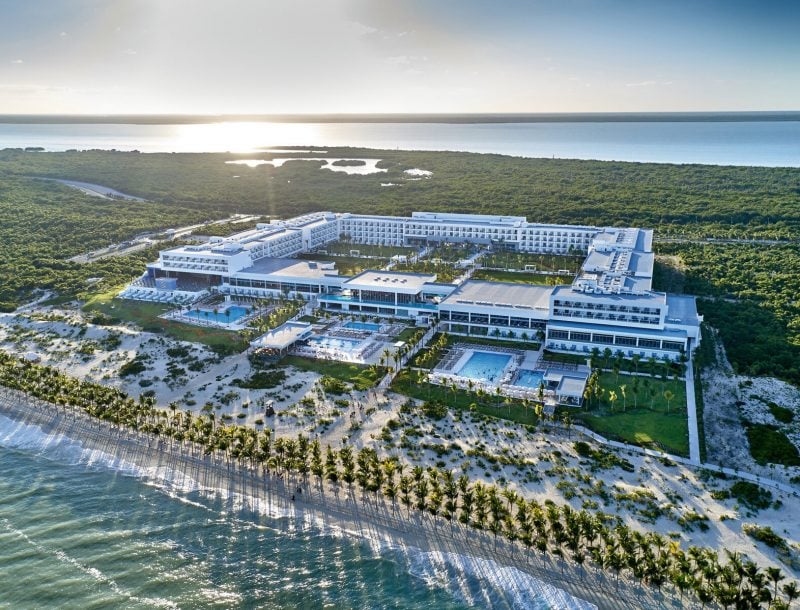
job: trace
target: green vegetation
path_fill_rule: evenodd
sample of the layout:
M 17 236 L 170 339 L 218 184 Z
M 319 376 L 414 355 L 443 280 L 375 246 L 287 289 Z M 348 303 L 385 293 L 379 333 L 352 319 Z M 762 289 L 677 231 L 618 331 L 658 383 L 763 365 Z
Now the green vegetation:
M 755 510 L 761 510 L 769 508 L 772 503 L 773 496 L 771 492 L 749 481 L 737 481 L 731 486 L 730 491 L 731 496 L 736 498 L 740 503 L 749 508 Z
M 443 404 L 452 409 L 467 411 L 473 411 L 489 416 L 507 420 L 526 425 L 535 425 L 539 419 L 533 406 L 524 404 L 523 402 L 477 391 L 473 392 L 448 386 L 429 383 L 423 380 L 417 372 L 404 369 L 394 378 L 391 388 L 395 392 L 433 404 Z
M 575 276 L 541 274 L 537 273 L 519 272 L 484 269 L 478 269 L 472 274 L 472 279 L 481 280 L 522 284 L 544 285 L 548 286 L 570 284 L 573 280 Z
M 791 409 L 784 407 L 780 406 L 773 402 L 769 402 L 768 405 L 770 412 L 777 421 L 788 424 L 792 422 L 794 418 L 794 413 Z
M 767 375 L 775 376 L 800 385 L 800 302 L 796 297 L 797 287 L 800 283 L 800 244 L 787 244 L 766 246 L 757 244 L 661 244 L 658 251 L 679 259 L 679 267 L 674 267 L 669 278 L 662 272 L 655 288 L 684 292 L 708 297 L 698 301 L 698 308 L 704 319 L 718 330 L 730 361 L 737 373 L 756 376 Z
M 562 270 L 568 270 L 574 276 L 586 256 L 570 256 L 547 254 L 519 253 L 511 251 L 501 251 L 488 254 L 480 258 L 481 265 L 486 268 L 496 269 L 525 270 L 527 266 L 534 265 L 537 272 L 543 271 L 556 272 Z
M 291 355 L 283 358 L 279 364 L 288 365 L 302 370 L 315 372 L 339 380 L 352 383 L 357 390 L 364 390 L 374 387 L 386 373 L 386 368 L 327 360 L 320 360 Z
M 450 283 L 465 273 L 465 269 L 459 269 L 449 263 L 444 262 L 440 263 L 431 262 L 430 257 L 414 262 L 394 264 L 393 271 L 432 274 L 436 275 L 436 281 L 443 283 Z
M 800 232 L 800 210 L 796 206 L 799 169 L 533 159 L 463 153 L 328 148 L 331 157 L 366 155 L 382 158 L 380 166 L 388 171 L 379 175 L 344 175 L 319 170 L 319 162 L 293 162 L 278 168 L 265 165 L 253 169 L 226 165 L 225 161 L 246 157 L 232 154 L 147 154 L 98 151 L 30 154 L 9 150 L 0 152 L 0 163 L 5 174 L 34 175 L 82 180 L 107 185 L 124 192 L 173 205 L 188 205 L 197 210 L 290 215 L 321 209 L 364 213 L 408 215 L 416 210 L 493 214 L 520 214 L 541 222 L 652 227 L 660 234 L 670 233 L 719 236 L 796 237 Z M 433 172 L 430 180 L 407 180 L 404 170 L 420 166 Z M 385 181 L 404 184 L 401 189 L 379 187 Z M 259 158 L 272 158 L 275 154 L 264 151 Z
M 610 439 L 629 443 L 640 446 L 663 450 L 669 453 L 685 456 L 689 456 L 688 425 L 685 413 L 674 412 L 669 414 L 639 408 L 630 409 L 623 413 L 590 413 L 569 411 L 576 423 L 580 423 L 597 433 Z
M 170 309 L 170 305 L 113 298 L 118 291 L 118 287 L 106 292 L 96 294 L 89 299 L 84 307 L 85 311 L 102 313 L 114 321 L 131 322 L 150 332 L 162 333 L 179 340 L 201 343 L 221 355 L 243 352 L 247 347 L 247 343 L 238 333 L 210 327 L 203 327 L 162 319 L 158 317 Z
M 759 464 L 764 465 L 768 463 L 779 464 L 787 466 L 800 466 L 800 453 L 797 448 L 784 433 L 767 424 L 747 424 L 746 431 L 752 456 Z
M 245 380 L 237 378 L 232 380 L 232 385 L 247 389 L 271 389 L 283 385 L 286 379 L 286 374 L 283 370 L 270 367 L 270 368 L 253 372 L 249 378 Z
M 607 438 L 658 449 L 684 456 L 688 456 L 688 425 L 686 409 L 685 382 L 678 380 L 646 377 L 595 371 L 589 380 L 583 402 L 588 411 L 568 410 L 576 421 Z
M 619 467 L 628 472 L 634 472 L 634 466 L 627 460 L 605 449 L 599 448 L 596 449 L 584 441 L 579 441 L 573 444 L 577 454 L 582 457 L 591 459 L 592 463 L 592 470 L 604 470 Z
M 154 259 L 155 250 L 143 251 L 127 257 L 113 257 L 86 264 L 68 262 L 68 258 L 128 239 L 137 234 L 175 225 L 177 219 L 184 221 L 201 221 L 209 214 L 183 207 L 144 202 L 99 199 L 85 195 L 76 190 L 60 184 L 10 175 L 2 162 L 5 153 L 0 152 L 0 290 L 0 311 L 10 311 L 22 302 L 31 299 L 36 289 L 57 291 L 62 298 L 76 298 L 95 287 L 100 290 L 107 289 L 142 274 L 145 262 Z

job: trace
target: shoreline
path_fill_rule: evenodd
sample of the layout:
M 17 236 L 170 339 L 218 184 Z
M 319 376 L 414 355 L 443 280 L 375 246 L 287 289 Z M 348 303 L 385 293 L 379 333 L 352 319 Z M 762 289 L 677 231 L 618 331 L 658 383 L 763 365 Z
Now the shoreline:
M 519 570 L 516 579 L 530 577 L 597 606 L 599 610 L 611 610 L 646 607 L 655 609 L 673 607 L 676 598 L 622 578 L 618 584 L 609 576 L 588 569 L 581 572 L 573 565 L 548 556 L 544 558 L 517 545 L 483 532 L 412 510 L 410 514 L 403 508 L 385 501 L 382 497 L 343 485 L 333 486 L 310 477 L 305 482 L 293 475 L 265 474 L 226 460 L 219 455 L 202 457 L 202 449 L 125 430 L 71 409 L 63 410 L 2 388 L 0 396 L 0 413 L 21 424 L 35 426 L 48 434 L 58 434 L 79 443 L 84 450 L 101 452 L 119 462 L 136 466 L 139 470 L 176 473 L 198 484 L 200 490 L 242 498 L 246 507 L 276 518 L 300 519 L 326 533 L 337 532 L 402 553 L 425 553 L 438 556 L 440 560 L 466 559 L 473 576 L 491 579 L 488 570 L 506 569 Z M 303 489 L 302 496 L 292 503 L 290 496 L 299 484 Z M 476 573 L 475 566 L 481 567 L 485 574 Z

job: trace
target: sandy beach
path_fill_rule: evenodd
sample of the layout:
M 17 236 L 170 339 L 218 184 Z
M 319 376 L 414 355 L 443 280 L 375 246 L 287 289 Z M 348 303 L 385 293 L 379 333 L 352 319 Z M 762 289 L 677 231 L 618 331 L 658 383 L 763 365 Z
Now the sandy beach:
M 80 443 L 95 463 L 104 459 L 111 467 L 152 481 L 156 478 L 171 491 L 191 488 L 238 499 L 245 508 L 276 517 L 288 517 L 290 523 L 304 523 L 333 535 L 355 536 L 369 542 L 376 551 L 389 548 L 402 553 L 423 553 L 432 561 L 455 563 L 458 568 L 487 579 L 504 578 L 514 587 L 530 586 L 531 577 L 593 604 L 599 609 L 648 608 L 674 608 L 678 599 L 625 580 L 619 583 L 591 569 L 580 571 L 572 565 L 524 551 L 523 547 L 497 539 L 487 532 L 480 532 L 414 511 L 409 514 L 404 508 L 356 489 L 319 483 L 316 479 L 275 476 L 228 462 L 221 456 L 203 456 L 199 448 L 158 439 L 120 429 L 78 412 L 58 410 L 54 407 L 3 389 L 0 393 L 0 412 L 21 427 L 37 426 L 52 439 L 60 435 Z M 303 490 L 292 503 L 291 497 L 298 487 Z

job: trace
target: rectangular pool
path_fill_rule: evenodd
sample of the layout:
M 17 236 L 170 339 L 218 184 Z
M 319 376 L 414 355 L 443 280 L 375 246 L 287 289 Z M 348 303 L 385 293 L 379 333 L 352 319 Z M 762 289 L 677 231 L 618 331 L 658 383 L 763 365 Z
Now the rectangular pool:
M 240 306 L 231 306 L 225 310 L 215 312 L 206 310 L 197 310 L 193 309 L 183 314 L 183 316 L 196 319 L 202 321 L 209 321 L 226 324 L 235 322 L 243 317 L 248 313 L 248 309 Z
M 380 324 L 354 321 L 351 321 L 344 324 L 344 327 L 350 329 L 367 331 L 376 332 L 380 330 L 381 326 Z
M 455 372 L 460 376 L 487 382 L 493 382 L 498 381 L 504 369 L 508 364 L 512 357 L 511 355 L 492 352 L 487 352 L 475 351 L 459 370 Z
M 540 371 L 522 369 L 518 371 L 516 378 L 512 384 L 516 386 L 538 389 L 544 378 L 544 374 Z
M 347 351 L 351 351 L 363 341 L 338 337 L 320 336 L 313 336 L 308 339 L 310 344 L 313 344 L 323 348 Z

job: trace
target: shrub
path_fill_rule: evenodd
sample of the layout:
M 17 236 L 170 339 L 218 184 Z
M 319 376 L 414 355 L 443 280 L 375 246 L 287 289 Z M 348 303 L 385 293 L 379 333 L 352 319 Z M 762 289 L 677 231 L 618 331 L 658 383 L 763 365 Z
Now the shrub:
M 279 386 L 285 381 L 286 375 L 284 371 L 280 369 L 264 370 L 254 372 L 247 380 L 235 379 L 231 382 L 241 388 L 250 389 L 271 389 Z
M 789 466 L 800 466 L 800 452 L 785 434 L 775 429 L 775 427 L 763 424 L 750 424 L 747 429 L 747 433 L 751 454 L 758 464 L 774 463 Z
M 768 406 L 771 413 L 776 420 L 782 423 L 791 423 L 794 418 L 794 414 L 792 410 L 788 408 L 780 406 L 773 402 L 769 402 Z
M 424 415 L 429 418 L 439 420 L 445 417 L 448 410 L 446 405 L 439 401 L 428 401 L 423 404 L 421 408 Z
M 327 394 L 342 395 L 348 392 L 348 386 L 342 381 L 330 376 L 323 376 L 320 381 L 323 389 Z
M 742 526 L 742 530 L 749 536 L 760 542 L 761 542 L 772 548 L 783 549 L 787 549 L 787 544 L 785 540 L 771 529 L 769 526 L 759 526 L 755 524 L 746 523 Z
M 736 498 L 743 505 L 753 510 L 760 510 L 768 508 L 772 501 L 772 493 L 768 490 L 762 488 L 756 484 L 748 481 L 738 481 L 730 487 L 730 495 Z

